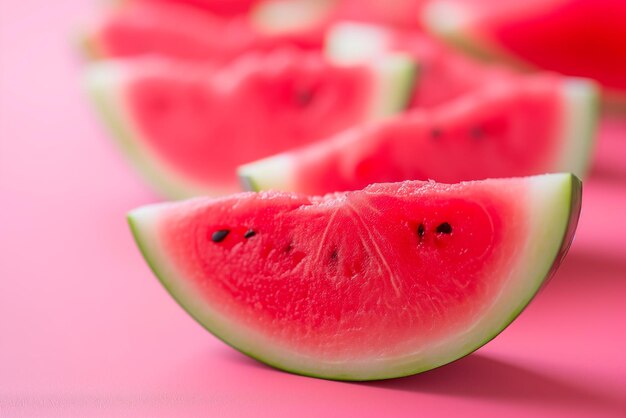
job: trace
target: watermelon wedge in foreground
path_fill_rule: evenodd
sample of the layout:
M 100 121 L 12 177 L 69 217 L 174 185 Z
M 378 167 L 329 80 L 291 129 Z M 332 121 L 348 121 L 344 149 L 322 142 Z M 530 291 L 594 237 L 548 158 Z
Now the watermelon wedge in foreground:
M 238 171 L 244 185 L 251 190 L 274 190 L 293 191 L 308 194 L 323 194 L 337 191 L 358 190 L 372 183 L 411 180 L 432 180 L 448 183 L 489 178 L 535 175 L 553 172 L 572 172 L 581 178 L 585 176 L 592 151 L 598 115 L 595 84 L 584 79 L 566 78 L 550 75 L 519 78 L 518 83 L 496 82 L 433 109 L 415 109 L 380 122 L 352 128 L 319 142 L 241 166 Z
M 402 55 L 392 55 L 375 63 L 347 66 L 333 64 L 317 53 L 285 49 L 266 54 L 247 54 L 227 66 L 218 68 L 194 63 L 183 63 L 161 58 L 141 59 L 93 64 L 88 71 L 87 84 L 99 112 L 130 159 L 144 176 L 160 191 L 167 196 L 176 198 L 196 195 L 233 193 L 240 190 L 235 168 L 241 164 L 321 139 L 359 123 L 387 116 L 403 110 L 406 106 L 415 74 L 414 62 Z
M 419 181 L 370 185 L 365 190 L 314 197 L 282 192 L 244 193 L 216 199 L 203 198 L 143 207 L 129 213 L 129 223 L 142 253 L 164 286 L 186 311 L 217 337 L 240 351 L 277 368 L 300 374 L 338 380 L 370 380 L 400 377 L 432 369 L 469 354 L 495 337 L 520 314 L 544 283 L 552 275 L 571 244 L 581 205 L 581 182 L 572 174 L 554 174 L 533 177 L 487 180 L 450 185 Z

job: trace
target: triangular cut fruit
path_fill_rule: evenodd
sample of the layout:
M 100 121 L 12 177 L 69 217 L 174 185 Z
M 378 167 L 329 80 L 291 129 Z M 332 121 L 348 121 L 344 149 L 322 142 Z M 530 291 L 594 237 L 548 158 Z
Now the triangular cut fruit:
M 144 207 L 129 213 L 129 222 L 139 247 L 158 278 L 184 309 L 216 336 L 242 352 L 268 364 L 295 373 L 333 379 L 364 380 L 400 377 L 435 368 L 471 353 L 501 332 L 526 306 L 557 267 L 571 243 L 580 210 L 581 183 L 571 174 L 554 174 L 534 177 L 488 180 L 449 185 L 430 182 L 409 182 L 372 185 L 361 191 L 314 197 L 280 192 L 246 193 L 215 199 L 204 198 Z
M 351 66 L 335 65 L 316 53 L 293 50 L 281 50 L 268 54 L 249 54 L 225 67 L 217 69 L 197 64 L 175 62 L 162 59 L 147 59 L 95 64 L 88 71 L 88 85 L 103 117 L 130 158 L 149 181 L 167 196 L 180 197 L 202 194 L 219 194 L 240 190 L 235 168 L 241 164 L 320 139 L 358 123 L 382 117 L 402 110 L 406 105 L 414 75 L 413 62 L 402 56 L 391 56 L 376 63 Z
M 622 0 L 531 0 L 520 2 L 505 2 L 498 0 L 479 0 L 469 1 L 435 0 L 428 3 L 423 11 L 424 24 L 432 32 L 478 55 L 503 58 L 526 67 L 540 68 L 560 72 L 568 75 L 594 78 L 611 92 L 626 100 L 626 50 L 623 43 L 626 38 L 626 3 Z
M 126 3 L 103 14 L 93 26 L 89 27 L 82 42 L 86 53 L 91 59 L 114 58 L 125 58 L 156 54 L 187 61 L 208 61 L 220 64 L 229 62 L 246 51 L 272 50 L 279 47 L 290 46 L 306 50 L 319 49 L 323 42 L 323 33 L 321 28 L 313 27 L 302 27 L 276 32 L 268 31 L 256 24 L 246 15 L 227 18 L 209 13 L 203 13 L 187 6 L 165 1 L 135 1 Z
M 553 172 L 572 172 L 581 177 L 585 175 L 591 154 L 597 119 L 596 90 L 593 84 L 585 80 L 545 75 L 520 79 L 518 83 L 496 82 L 437 108 L 413 110 L 386 120 L 352 128 L 319 142 L 241 166 L 239 173 L 246 186 L 254 191 L 274 189 L 312 194 L 323 194 L 335 191 L 358 190 L 371 183 L 410 180 L 433 180 L 450 183 L 466 180 L 531 175 Z

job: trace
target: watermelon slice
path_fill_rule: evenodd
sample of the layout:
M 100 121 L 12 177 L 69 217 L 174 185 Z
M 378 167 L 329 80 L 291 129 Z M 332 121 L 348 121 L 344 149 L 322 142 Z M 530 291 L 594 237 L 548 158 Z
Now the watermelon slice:
M 426 110 L 418 109 L 381 122 L 353 128 L 320 142 L 242 166 L 238 171 L 248 188 L 255 190 L 275 189 L 313 194 L 360 189 L 371 183 L 430 179 L 450 183 L 494 177 L 524 176 L 549 172 L 572 172 L 582 177 L 587 171 L 597 120 L 596 89 L 588 80 L 545 75 L 522 79 L 516 84 L 497 82 L 440 107 Z
M 172 296 L 203 326 L 231 346 L 263 362 L 291 372 L 332 379 L 361 380 L 392 378 L 429 370 L 465 356 L 495 337 L 520 313 L 555 270 L 571 243 L 580 208 L 581 183 L 569 173 L 534 177 L 492 180 L 447 185 L 430 182 L 410 182 L 373 185 L 362 191 L 332 194 L 322 198 L 279 192 L 245 193 L 213 200 L 206 198 L 143 207 L 128 214 L 134 237 L 152 269 Z
M 413 62 L 399 54 L 376 63 L 357 66 L 341 66 L 332 64 L 319 55 L 295 50 L 281 50 L 268 54 L 249 54 L 225 67 L 215 68 L 160 59 L 149 59 L 96 64 L 88 72 L 88 85 L 103 117 L 130 158 L 153 185 L 167 196 L 182 197 L 203 194 L 221 194 L 240 190 L 236 171 L 238 165 L 320 139 L 358 123 L 386 116 L 404 108 L 414 74 Z
M 476 0 L 470 1 L 432 0 L 423 11 L 424 23 L 434 33 L 482 56 L 499 57 L 526 67 L 536 67 L 561 72 L 568 75 L 589 77 L 597 80 L 610 92 L 626 98 L 626 50 L 624 44 L 626 37 L 626 3 L 622 0 L 532 0 L 514 3 L 497 0 Z
M 411 101 L 411 107 L 435 107 L 495 81 L 505 81 L 516 82 L 521 77 L 519 73 L 503 66 L 480 63 L 449 48 L 433 39 L 414 31 L 396 30 L 384 26 L 354 22 L 341 22 L 333 25 L 327 31 L 325 45 L 326 53 L 338 62 L 351 63 L 361 63 L 379 59 L 390 52 L 401 52 L 410 55 L 419 65 L 419 83 L 416 84 Z
M 162 1 L 133 1 L 108 11 L 97 21 L 84 37 L 82 42 L 87 55 L 91 59 L 123 58 L 157 54 L 188 61 L 210 61 L 216 63 L 227 63 L 246 51 L 257 50 L 272 50 L 278 47 L 291 46 L 307 50 L 320 48 L 323 42 L 321 29 L 313 28 L 275 33 L 266 33 L 246 15 L 229 18 L 208 13 L 203 13 L 183 5 Z

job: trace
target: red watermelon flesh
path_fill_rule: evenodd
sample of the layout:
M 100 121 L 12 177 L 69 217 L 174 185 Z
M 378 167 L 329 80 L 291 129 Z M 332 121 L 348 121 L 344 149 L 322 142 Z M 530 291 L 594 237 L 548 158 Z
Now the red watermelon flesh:
M 124 149 L 143 174 L 165 194 L 176 197 L 208 193 L 215 194 L 239 190 L 239 184 L 235 171 L 238 165 L 326 137 L 355 124 L 401 110 L 405 105 L 413 74 L 412 63 L 403 57 L 392 57 L 376 65 L 340 66 L 332 64 L 318 54 L 292 50 L 282 50 L 267 54 L 250 54 L 220 69 L 194 64 L 187 64 L 161 59 L 149 59 L 99 64 L 92 67 L 88 75 L 89 84 L 101 112 Z
M 320 142 L 242 166 L 238 171 L 250 188 L 258 190 L 277 189 L 312 194 L 322 194 L 338 190 L 358 190 L 371 183 L 433 179 L 440 182 L 453 183 L 464 180 L 530 175 L 562 171 L 584 176 L 590 159 L 597 118 L 596 92 L 593 85 L 583 79 L 571 79 L 548 75 L 524 78 L 515 84 L 497 82 L 435 109 L 417 109 L 385 121 L 356 127 Z
M 126 2 L 164 3 L 169 4 L 179 4 L 193 7 L 199 10 L 207 12 L 216 15 L 230 17 L 248 13 L 260 0 L 126 0 Z
M 226 18 L 208 13 L 201 13 L 189 7 L 163 1 L 151 2 L 140 1 L 128 3 L 105 14 L 86 36 L 85 45 L 91 58 L 123 58 L 157 54 L 183 60 L 225 63 L 248 51 L 265 51 L 286 46 L 290 46 L 308 50 L 320 49 L 322 42 L 322 33 L 320 29 L 314 28 L 282 33 L 264 33 L 254 26 L 246 16 Z
M 184 202 L 147 206 L 128 215 L 135 238 L 150 266 L 174 298 L 197 320 L 218 337 L 239 350 L 276 367 L 298 373 L 334 379 L 365 380 L 403 376 L 434 368 L 466 355 L 490 340 L 517 316 L 552 272 L 569 246 L 580 209 L 580 182 L 571 175 L 562 174 L 518 179 L 493 180 L 447 185 L 430 182 L 412 182 L 373 185 L 359 192 L 337 193 L 321 198 L 279 192 L 239 194 L 214 200 L 201 198 Z
M 399 30 L 376 25 L 354 22 L 341 22 L 331 26 L 327 33 L 325 42 L 327 53 L 338 61 L 354 63 L 375 60 L 391 52 L 401 52 L 409 54 L 419 65 L 419 75 L 411 101 L 411 107 L 433 107 L 455 99 L 495 81 L 501 82 L 505 81 L 516 82 L 521 77 L 518 72 L 499 65 L 488 65 L 478 62 L 451 49 L 436 40 L 415 31 Z
M 506 2 L 491 0 L 457 1 L 433 0 L 424 12 L 424 21 L 433 32 L 461 45 L 490 56 L 499 56 L 535 67 L 556 71 L 570 75 L 594 78 L 611 92 L 626 94 L 626 23 L 626 3 L 622 0 L 534 0 L 522 2 L 512 7 Z

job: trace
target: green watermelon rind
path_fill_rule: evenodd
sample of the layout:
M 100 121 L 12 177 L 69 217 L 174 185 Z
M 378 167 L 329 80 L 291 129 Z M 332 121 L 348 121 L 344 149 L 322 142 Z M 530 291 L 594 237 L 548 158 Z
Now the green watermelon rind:
M 419 67 L 415 62 L 408 54 L 401 53 L 387 54 L 385 57 L 371 64 L 375 75 L 376 82 L 374 88 L 377 90 L 373 97 L 371 111 L 369 119 L 374 120 L 388 117 L 403 111 L 410 103 L 416 80 L 419 76 Z M 333 63 L 332 58 L 329 58 Z
M 555 171 L 572 172 L 581 178 L 585 178 L 588 172 L 592 158 L 596 135 L 600 117 L 600 93 L 597 84 L 590 79 L 571 77 L 564 77 L 561 82 L 561 100 L 564 107 L 561 137 L 562 149 L 560 153 L 560 158 L 555 167 Z
M 140 130 L 136 127 L 124 102 L 123 95 L 125 83 L 135 61 L 110 61 L 91 64 L 86 73 L 86 88 L 98 112 L 115 141 L 146 182 L 163 195 L 170 198 L 179 199 L 202 195 L 222 195 L 235 191 L 228 188 L 212 187 L 194 180 L 175 168 L 170 166 L 167 161 L 151 150 L 141 138 Z M 412 60 L 402 54 L 397 54 L 371 66 L 374 76 L 373 91 L 371 99 L 371 107 L 363 117 L 363 121 L 385 117 L 403 110 L 408 104 L 416 72 L 415 66 Z
M 582 186 L 580 180 L 571 174 L 553 174 L 528 178 L 529 236 L 515 254 L 523 254 L 518 259 L 517 268 L 512 270 L 508 280 L 497 298 L 487 310 L 467 332 L 428 348 L 420 360 L 418 353 L 400 358 L 363 362 L 346 367 L 346 363 L 330 364 L 277 347 L 254 330 L 238 325 L 214 312 L 197 296 L 195 291 L 171 262 L 165 249 L 160 246 L 156 225 L 162 209 L 168 205 L 152 205 L 129 212 L 128 220 L 135 239 L 149 266 L 165 288 L 180 305 L 186 311 L 211 333 L 235 349 L 270 366 L 296 374 L 335 380 L 360 381 L 402 377 L 430 370 L 459 359 L 473 352 L 497 336 L 524 310 L 539 290 L 555 272 L 570 246 L 580 213 Z

